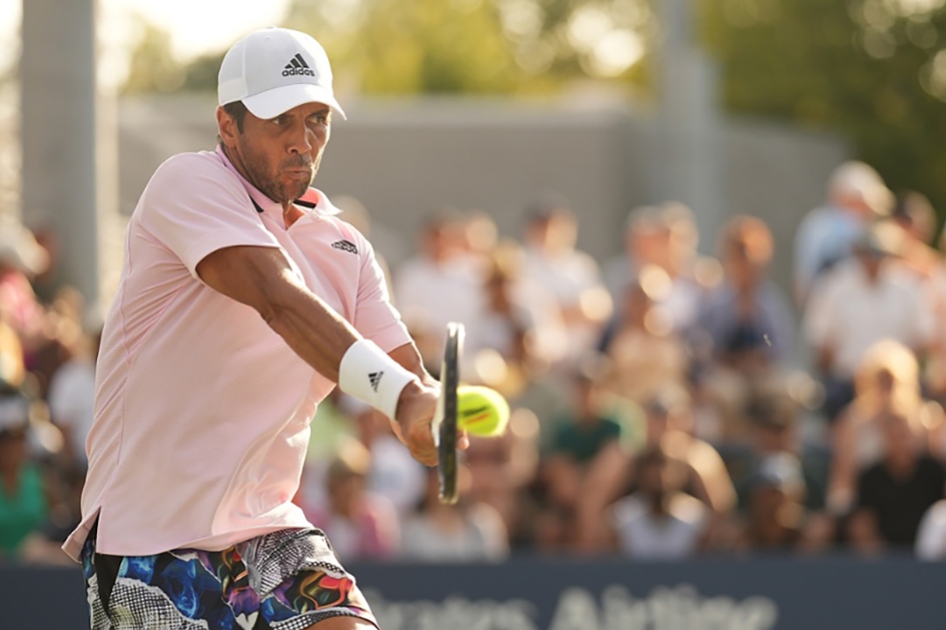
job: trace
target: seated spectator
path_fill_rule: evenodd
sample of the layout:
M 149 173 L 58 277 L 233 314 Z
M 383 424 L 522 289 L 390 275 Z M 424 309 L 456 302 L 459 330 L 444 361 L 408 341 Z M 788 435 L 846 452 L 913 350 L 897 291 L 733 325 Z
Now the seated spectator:
M 523 240 L 525 253 L 522 275 L 525 280 L 543 287 L 550 291 L 557 306 L 566 329 L 569 348 L 566 358 L 577 361 L 592 348 L 600 326 L 610 317 L 612 310 L 611 298 L 601 281 L 599 266 L 592 257 L 576 248 L 578 225 L 575 215 L 561 202 L 547 201 L 537 205 L 530 210 Z
M 744 551 L 763 552 L 788 551 L 807 546 L 806 531 L 809 527 L 808 516 L 804 507 L 805 487 L 800 461 L 792 454 L 784 452 L 770 455 L 762 459 L 750 482 L 747 516 L 738 531 L 735 549 Z
M 555 424 L 556 430 L 550 451 L 547 455 L 551 459 L 561 458 L 576 466 L 583 467 L 591 464 L 597 455 L 608 445 L 620 441 L 624 430 L 620 421 L 611 414 L 602 397 L 601 384 L 607 365 L 597 362 L 587 362 L 573 374 L 573 405 L 567 417 L 558 419 Z
M 710 511 L 704 503 L 682 491 L 687 477 L 685 464 L 669 456 L 660 446 L 645 451 L 637 458 L 634 477 L 639 490 L 611 505 L 608 519 L 611 539 L 621 553 L 634 559 L 651 560 L 673 560 L 691 556 L 703 545 L 710 521 Z
M 646 206 L 635 208 L 629 215 L 625 224 L 624 253 L 607 262 L 604 272 L 605 283 L 616 305 L 620 305 L 627 288 L 633 284 L 645 267 L 655 266 L 664 270 L 671 279 L 671 287 L 659 305 L 667 310 L 674 330 L 683 332 L 689 329 L 696 317 L 706 278 L 706 270 L 711 261 L 698 258 L 696 250 L 699 238 L 691 210 L 681 203 L 669 202 L 657 207 Z
M 605 384 L 606 389 L 616 395 L 640 404 L 649 398 L 665 383 L 686 383 L 689 364 L 689 357 L 684 343 L 674 331 L 667 312 L 659 304 L 671 287 L 669 276 L 659 267 L 648 267 L 642 270 L 639 280 L 628 287 L 622 304 L 620 320 L 609 340 L 603 341 L 601 348 L 610 361 L 611 369 Z
M 465 352 L 474 354 L 482 349 L 489 349 L 498 353 L 506 363 L 507 372 L 503 383 L 490 384 L 513 394 L 521 390 L 529 367 L 525 365 L 528 361 L 554 362 L 565 353 L 565 333 L 554 298 L 544 288 L 526 282 L 522 277 L 523 252 L 516 245 L 506 244 L 493 252 L 486 262 L 484 293 L 484 310 L 476 328 L 467 330 Z
M 485 504 L 493 508 L 499 514 L 508 533 L 510 544 L 514 546 L 529 546 L 533 537 L 530 505 L 523 500 L 527 487 L 536 477 L 540 459 L 538 445 L 540 422 L 530 409 L 514 408 L 510 418 L 510 428 L 502 437 L 482 438 L 471 436 L 469 447 L 465 453 L 464 462 L 471 479 L 468 497 L 471 502 Z
M 325 505 L 303 505 L 307 518 L 331 538 L 334 550 L 342 561 L 389 558 L 396 554 L 399 534 L 397 513 L 391 503 L 385 498 L 366 491 L 366 481 L 370 468 L 370 453 L 359 442 L 351 441 L 346 444 L 329 466 L 326 477 L 327 501 Z
M 727 461 L 739 494 L 739 507 L 747 510 L 753 484 L 766 461 L 786 455 L 798 460 L 801 470 L 802 494 L 806 508 L 817 510 L 824 510 L 830 452 L 822 445 L 810 445 L 803 442 L 800 435 L 800 404 L 787 391 L 788 387 L 781 387 L 756 393 L 745 412 L 750 424 L 750 451 L 740 456 L 735 456 L 731 453 Z
M 599 455 L 612 445 L 620 444 L 627 431 L 608 406 L 601 387 L 601 380 L 607 365 L 600 361 L 586 361 L 572 374 L 573 403 L 566 413 L 553 418 L 553 424 L 542 429 L 554 433 L 540 466 L 538 484 L 541 490 L 538 497 L 543 515 L 541 520 L 548 529 L 554 521 L 560 533 L 559 544 L 570 547 L 574 537 L 565 533 L 574 530 L 572 523 L 578 506 L 581 490 L 585 485 L 588 471 L 596 467 Z
M 101 333 L 100 329 L 91 335 L 77 334 L 73 342 L 66 347 L 66 361 L 53 375 L 50 381 L 48 399 L 52 421 L 63 433 L 65 438 L 64 453 L 67 464 L 74 466 L 81 471 L 85 471 L 88 465 L 85 449 L 86 440 L 94 418 L 95 374 L 95 365 Z
M 829 506 L 834 514 L 844 514 L 849 510 L 854 499 L 858 472 L 883 459 L 883 424 L 888 413 L 897 412 L 917 421 L 914 428 L 919 434 L 918 438 L 934 455 L 942 455 L 943 441 L 934 437 L 942 424 L 942 410 L 938 405 L 924 402 L 920 392 L 919 367 L 915 355 L 904 345 L 891 340 L 883 340 L 872 345 L 863 356 L 855 377 L 856 397 L 841 413 L 832 433 L 833 462 L 829 487 Z
M 470 258 L 465 252 L 462 214 L 452 209 L 447 209 L 427 218 L 421 230 L 419 252 L 417 256 L 401 264 L 394 272 L 394 298 L 405 323 L 410 329 L 426 364 L 434 369 L 439 365 L 445 327 L 449 322 L 460 322 L 472 329 L 476 329 L 484 307 L 482 269 L 476 260 Z
M 765 274 L 774 253 L 774 241 L 767 225 L 756 217 L 740 216 L 730 220 L 722 230 L 720 254 L 725 274 L 722 284 L 709 293 L 701 307 L 696 327 L 708 350 L 700 381 L 720 419 L 721 439 L 728 442 L 744 440 L 747 432 L 746 419 L 743 412 L 755 389 L 765 386 L 767 381 L 777 377 L 780 369 L 788 359 L 793 347 L 794 327 L 790 304 Z
M 921 520 L 931 506 L 943 499 L 946 486 L 946 466 L 924 453 L 916 427 L 916 421 L 894 410 L 884 414 L 881 420 L 884 453 L 883 460 L 862 471 L 858 480 L 858 494 L 856 507 L 848 522 L 848 535 L 855 549 L 868 554 L 888 548 L 914 548 Z
M 928 278 L 941 261 L 943 255 L 930 245 L 934 239 L 936 224 L 936 213 L 928 198 L 917 191 L 905 191 L 897 195 L 891 219 L 904 233 L 904 241 L 903 262 L 921 277 Z
M 667 260 L 667 243 L 669 239 L 668 231 L 660 218 L 659 209 L 654 206 L 639 206 L 630 211 L 624 225 L 623 251 L 605 263 L 603 267 L 603 280 L 612 297 L 614 304 L 619 306 L 627 288 L 638 276 L 642 268 L 648 265 L 662 266 Z
M 692 435 L 692 410 L 690 398 L 686 391 L 678 386 L 668 384 L 645 403 L 646 421 L 646 449 L 659 447 L 675 459 L 683 462 L 687 474 L 684 488 L 707 505 L 713 514 L 722 515 L 732 510 L 736 504 L 736 493 L 723 460 L 711 445 Z M 607 506 L 626 491 L 629 483 L 633 484 L 634 462 L 637 454 L 620 444 L 614 443 L 604 448 L 587 474 L 579 492 L 578 515 L 578 529 L 580 544 L 586 550 L 600 549 L 600 519 Z
M 27 354 L 27 363 L 32 352 L 44 344 L 48 338 L 45 328 L 45 310 L 39 302 L 30 283 L 30 278 L 45 270 L 49 261 L 48 253 L 37 243 L 32 233 L 18 222 L 4 221 L 0 227 L 0 318 L 17 333 Z
M 472 502 L 465 496 L 465 489 L 469 484 L 468 474 L 461 468 L 461 494 L 459 503 L 455 505 L 444 505 L 439 500 L 439 479 L 436 469 L 428 469 L 425 495 L 414 516 L 408 519 L 402 528 L 401 555 L 404 560 L 427 562 L 494 562 L 504 560 L 508 555 L 508 537 L 501 518 L 493 508 L 485 504 Z
M 393 433 L 389 419 L 375 409 L 352 397 L 346 395 L 341 398 L 341 406 L 354 420 L 357 436 L 370 453 L 370 466 L 365 486 L 369 492 L 384 497 L 391 502 L 402 517 L 412 511 L 424 494 L 426 481 L 423 466 L 411 457 L 409 452 Z
M 465 213 L 462 220 L 463 242 L 463 249 L 466 255 L 484 267 L 489 265 L 489 261 L 499 244 L 499 231 L 494 219 L 489 213 L 481 210 L 472 210 Z
M 889 223 L 875 226 L 872 230 L 861 235 L 855 244 L 855 257 L 841 263 L 818 282 L 813 291 L 804 315 L 804 327 L 808 341 L 817 355 L 817 366 L 823 377 L 826 391 L 824 411 L 832 422 L 854 396 L 854 374 L 864 354 L 871 345 L 883 339 L 897 340 L 921 356 L 926 353 L 932 338 L 933 322 L 931 307 L 915 274 L 907 270 L 893 257 L 899 250 L 902 237 L 901 229 Z
M 889 215 L 894 198 L 876 170 L 862 162 L 850 161 L 839 166 L 831 175 L 826 204 L 807 213 L 796 232 L 794 247 L 794 283 L 797 302 L 801 305 L 805 304 L 814 285 L 820 276 L 851 255 L 853 245 L 859 236 L 876 218 Z
M 29 400 L 7 388 L 0 397 L 0 557 L 18 557 L 23 543 L 31 534 L 39 531 L 45 526 L 49 513 L 45 476 L 39 464 L 30 458 L 27 442 L 27 432 L 29 425 Z

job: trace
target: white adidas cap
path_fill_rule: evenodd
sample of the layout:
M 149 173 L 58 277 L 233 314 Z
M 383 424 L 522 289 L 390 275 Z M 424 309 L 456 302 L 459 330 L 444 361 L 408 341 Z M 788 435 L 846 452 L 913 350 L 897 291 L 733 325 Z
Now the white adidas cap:
M 281 28 L 272 27 L 253 32 L 234 44 L 225 55 L 218 76 L 218 104 L 222 105 L 241 100 L 251 113 L 262 119 L 271 119 L 301 104 L 316 102 L 329 105 L 345 119 L 345 114 L 335 99 L 332 87 L 332 72 L 326 52 L 314 38 L 302 32 Z

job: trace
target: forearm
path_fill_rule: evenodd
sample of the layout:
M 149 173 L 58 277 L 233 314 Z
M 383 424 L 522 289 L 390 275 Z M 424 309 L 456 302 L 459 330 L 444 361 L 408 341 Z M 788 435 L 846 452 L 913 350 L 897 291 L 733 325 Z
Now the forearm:
M 417 400 L 424 406 L 428 404 L 423 391 L 410 377 L 414 375 L 423 379 L 426 375 L 412 344 L 406 344 L 387 355 L 369 341 L 367 347 L 355 346 L 364 339 L 351 325 L 320 299 L 303 286 L 290 282 L 273 289 L 266 298 L 260 312 L 272 329 L 279 334 L 294 351 L 325 377 L 338 383 L 342 390 L 377 408 L 393 420 L 401 416 L 413 417 L 417 412 L 411 408 Z M 380 380 L 370 381 L 375 372 Z
M 267 324 L 304 360 L 322 375 L 330 380 L 337 382 L 339 378 L 339 365 L 346 351 L 361 337 L 353 327 L 322 300 L 300 285 L 292 282 L 274 288 L 260 311 Z
M 238 246 L 218 250 L 205 257 L 197 266 L 198 276 L 210 287 L 231 298 L 255 309 L 273 330 L 280 335 L 290 348 L 324 377 L 337 383 L 343 391 L 369 404 L 391 418 L 402 415 L 402 406 L 410 417 L 433 408 L 434 394 L 423 390 L 417 383 L 416 376 L 422 368 L 406 369 L 399 363 L 399 359 L 388 355 L 376 345 L 365 339 L 345 320 L 307 287 L 281 250 L 273 248 Z M 410 357 L 402 357 L 400 362 L 414 360 Z M 413 349 L 413 344 L 406 344 L 404 348 Z

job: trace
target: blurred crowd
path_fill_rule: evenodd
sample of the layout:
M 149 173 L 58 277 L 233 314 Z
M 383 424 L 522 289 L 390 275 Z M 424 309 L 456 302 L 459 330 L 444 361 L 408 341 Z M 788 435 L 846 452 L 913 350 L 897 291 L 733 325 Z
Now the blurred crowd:
M 768 277 L 776 243 L 768 224 L 754 216 L 733 216 L 714 234 L 699 234 L 690 208 L 674 202 L 632 209 L 624 222 L 624 252 L 603 264 L 576 248 L 580 218 L 562 199 L 544 199 L 528 209 L 519 235 L 501 237 L 489 213 L 446 208 L 424 219 L 414 256 L 388 270 L 391 295 L 432 373 L 438 373 L 446 323 L 463 322 L 467 331 L 462 370 L 464 382 L 493 386 L 507 397 L 512 409 L 509 431 L 501 438 L 474 438 L 462 458 L 459 505 L 439 503 L 437 474 L 412 461 L 381 414 L 336 390 L 318 409 L 298 501 L 312 522 L 326 531 L 342 560 L 499 561 L 515 553 L 614 555 L 647 559 L 678 559 L 700 554 L 825 553 L 846 549 L 865 554 L 905 551 L 927 559 L 946 558 L 946 328 L 935 325 L 946 318 L 946 237 L 936 235 L 936 212 L 921 192 L 891 192 L 874 168 L 850 161 L 831 174 L 824 204 L 806 214 L 794 238 L 792 288 L 784 290 Z M 0 227 L 0 561 L 64 563 L 57 546 L 76 522 L 85 466 L 84 442 L 93 418 L 95 356 L 101 323 L 72 288 L 55 288 L 56 240 L 7 223 Z M 364 233 L 370 229 L 363 206 L 349 198 L 337 202 Z M 700 239 L 715 239 L 714 257 L 698 254 Z

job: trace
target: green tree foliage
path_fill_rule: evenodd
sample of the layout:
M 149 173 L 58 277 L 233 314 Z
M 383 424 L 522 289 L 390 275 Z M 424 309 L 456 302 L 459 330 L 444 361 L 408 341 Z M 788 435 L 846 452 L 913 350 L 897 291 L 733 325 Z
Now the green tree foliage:
M 463 93 L 496 94 L 542 93 L 558 90 L 571 81 L 591 79 L 643 86 L 647 83 L 648 51 L 656 33 L 656 22 L 648 0 L 411 0 L 294 0 L 284 25 L 314 34 L 330 53 L 338 82 L 368 94 Z M 166 92 L 174 89 L 213 91 L 222 52 L 194 60 L 183 69 L 173 62 L 168 34 L 149 26 L 134 53 L 126 92 Z
M 185 66 L 175 59 L 172 53 L 170 35 L 156 26 L 143 22 L 141 38 L 131 57 L 128 77 L 122 91 L 129 94 L 140 93 L 169 93 L 179 90 L 185 83 L 187 72 Z
M 877 167 L 895 190 L 910 188 L 927 193 L 941 212 L 946 211 L 946 153 L 941 147 L 946 134 L 946 14 L 943 0 L 699 0 L 706 40 L 723 64 L 725 101 L 729 111 L 789 119 L 810 126 L 837 130 L 849 138 L 861 158 Z
M 396 0 L 295 0 L 286 25 L 311 32 L 323 42 L 338 66 L 357 78 L 363 92 L 381 94 L 432 93 L 483 93 L 500 94 L 540 92 L 558 89 L 567 81 L 589 77 L 639 82 L 643 79 L 639 61 L 646 46 L 644 42 L 653 23 L 647 0 L 601 0 L 594 2 L 576 2 L 569 0 L 415 0 L 407 3 Z
M 705 42 L 723 65 L 725 105 L 732 112 L 794 121 L 810 127 L 837 130 L 850 140 L 860 157 L 876 166 L 895 189 L 912 188 L 927 193 L 941 211 L 946 211 L 946 152 L 940 149 L 946 130 L 946 0 L 694 0 Z M 329 49 L 339 84 L 370 94 L 454 93 L 518 94 L 555 91 L 574 80 L 594 78 L 647 87 L 650 56 L 659 35 L 654 8 L 661 0 L 297 0 L 293 1 L 285 25 L 312 33 Z M 126 91 L 213 90 L 222 53 L 198 59 L 183 68 L 172 59 L 168 36 L 150 26 L 134 54 Z
M 506 46 L 492 6 L 477 2 L 450 2 L 443 0 L 415 0 L 411 2 L 392 0 L 378 0 L 371 2 L 353 2 L 346 9 L 333 2 L 297 2 L 287 24 L 312 32 L 325 43 L 341 67 L 359 79 L 362 89 L 368 92 L 383 93 L 507 92 L 515 76 L 515 63 Z

